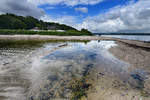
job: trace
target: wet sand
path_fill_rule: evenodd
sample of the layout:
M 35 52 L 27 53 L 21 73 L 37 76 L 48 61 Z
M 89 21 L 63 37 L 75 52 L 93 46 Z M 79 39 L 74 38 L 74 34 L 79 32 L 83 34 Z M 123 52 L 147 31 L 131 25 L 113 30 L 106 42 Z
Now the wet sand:
M 130 64 L 129 65 L 126 69 L 130 74 L 128 76 L 121 79 L 116 76 L 110 76 L 106 74 L 98 68 L 93 68 L 89 73 L 87 76 L 89 78 L 85 81 L 88 83 L 93 85 L 92 86 L 87 93 L 87 97 L 84 97 L 80 100 L 150 100 L 150 50 L 141 46 L 136 46 L 140 44 L 133 45 L 132 43 L 130 44 L 131 41 L 127 43 L 125 42 L 120 42 L 116 41 L 117 46 L 110 48 L 109 51 L 117 58 Z M 125 74 L 127 73 L 123 74 L 126 76 Z
M 150 100 L 150 50 L 150 43 L 122 39 L 88 36 L 79 37 L 43 36 L 24 36 L 6 36 L 0 36 L 1 40 L 10 40 L 14 39 L 19 40 L 42 39 L 51 40 L 102 40 L 100 41 L 95 41 L 84 44 L 85 43 L 67 43 L 69 42 L 61 43 L 53 43 L 47 44 L 40 48 L 32 50 L 28 49 L 22 49 L 18 51 L 13 49 L 13 52 L 10 49 L 6 55 L 16 53 L 17 57 L 8 56 L 8 57 L 3 54 L 4 58 L 2 56 L 1 61 L 5 63 L 0 64 L 1 68 L 0 75 L 0 99 L 5 100 L 81 100 L 144 100 Z M 81 96 L 81 99 L 76 99 L 75 96 Z M 7 63 L 6 59 L 11 60 Z M 4 47 L 4 54 L 6 51 Z M 103 40 L 108 40 L 104 42 Z

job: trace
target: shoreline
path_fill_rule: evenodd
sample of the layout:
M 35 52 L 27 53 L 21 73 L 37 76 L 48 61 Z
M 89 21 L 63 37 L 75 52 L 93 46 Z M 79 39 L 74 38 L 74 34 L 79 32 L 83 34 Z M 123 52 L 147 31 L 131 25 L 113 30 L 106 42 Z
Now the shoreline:
M 87 41 L 96 40 L 100 40 L 113 41 L 120 42 L 124 43 L 128 45 L 131 45 L 138 48 L 146 49 L 150 50 L 150 43 L 148 42 L 133 40 L 124 39 L 111 37 L 106 37 L 90 36 L 58 36 L 50 35 L 52 36 L 48 35 L 0 35 L 0 40 L 5 41 L 51 41 L 56 40 L 60 41 L 58 40 L 63 41 Z
M 69 98 L 76 98 L 77 96 L 81 96 L 79 100 L 93 100 L 94 97 L 95 99 L 96 100 L 130 100 L 137 100 L 141 98 L 144 100 L 149 100 L 149 87 L 150 79 L 149 79 L 142 80 L 146 74 L 140 73 L 132 72 L 140 69 L 140 71 L 147 70 L 147 72 L 150 72 L 149 65 L 149 53 L 150 51 L 146 51 L 145 48 L 150 48 L 150 46 L 144 47 L 142 46 L 150 44 L 150 43 L 145 43 L 143 42 L 124 39 L 109 38 L 101 37 L 96 37 L 98 39 L 106 41 L 115 41 L 115 42 L 118 46 L 111 47 L 108 51 L 116 58 L 120 60 L 118 61 L 123 61 L 129 63 L 131 67 L 125 67 L 122 65 L 119 66 L 130 73 L 126 73 L 122 74 L 116 74 L 120 76 L 118 78 L 114 75 L 109 75 L 109 71 L 105 70 L 104 71 L 103 64 L 107 69 L 107 65 L 111 69 L 111 65 L 113 65 L 112 68 L 117 68 L 117 65 L 116 65 L 108 59 L 106 63 L 110 63 L 110 65 L 104 64 L 102 62 L 105 62 L 101 59 L 96 60 L 95 63 L 101 60 L 101 62 L 96 65 L 93 65 L 93 61 L 88 63 L 89 67 L 85 67 L 84 69 L 85 74 L 80 73 L 81 77 L 70 78 L 69 74 L 63 74 L 66 73 L 70 73 L 70 69 L 68 72 L 64 72 L 59 75 L 65 75 L 62 80 L 56 82 L 56 83 L 58 87 L 65 82 L 65 86 L 64 84 L 61 88 L 60 93 Z M 52 61 L 52 62 L 48 64 L 45 62 L 38 63 L 38 65 L 34 65 L 35 62 L 36 61 L 40 62 L 40 58 L 42 58 L 56 50 L 60 48 L 67 47 L 71 45 L 64 45 L 64 43 L 61 45 L 57 45 L 57 48 L 50 49 L 42 49 L 33 52 L 27 56 L 26 61 L 23 56 L 23 58 L 19 58 L 19 61 L 16 58 L 16 62 L 10 63 L 4 63 L 5 67 L 10 65 L 12 66 L 16 66 L 16 64 L 21 64 L 21 66 L 25 67 L 27 63 L 17 63 L 23 59 L 23 62 L 28 62 L 30 64 L 27 66 L 34 66 L 35 70 L 40 70 L 39 74 L 29 74 L 29 76 L 34 75 L 32 76 L 37 76 L 38 80 L 36 83 L 38 83 L 42 86 L 45 86 L 44 81 L 41 81 L 39 79 L 43 78 L 43 74 L 42 74 L 45 70 L 45 68 L 50 68 L 46 65 L 56 64 L 56 63 Z M 67 36 L 63 37 L 59 36 L 53 36 L 54 40 L 62 41 L 59 39 L 70 39 L 79 38 L 76 40 L 83 39 L 87 39 L 85 38 L 91 39 L 95 38 L 95 37 L 83 36 Z M 39 86 L 39 88 L 32 88 L 34 92 L 28 97 L 32 97 L 37 94 L 36 93 L 40 95 L 40 89 L 44 88 Z M 15 42 L 19 42 L 23 41 L 24 43 L 23 39 L 27 38 L 27 36 L 24 37 L 23 38 L 21 34 L 20 38 L 15 37 L 18 41 Z M 31 49 L 34 45 L 29 42 L 33 40 L 34 39 L 29 36 L 27 42 L 31 44 Z M 139 80 L 134 79 L 133 75 L 135 75 L 137 78 L 140 77 L 142 81 L 137 81 Z M 45 87 L 50 89 L 49 91 L 51 91 L 51 87 L 55 87 L 55 85 L 51 85 L 48 83 L 49 87 Z M 65 90 L 67 88 L 72 88 L 72 90 L 69 90 L 68 93 L 61 90 Z M 8 42 L 12 42 L 13 45 L 14 36 L 10 36 L 9 39 L 13 40 Z M 25 88 L 29 86 L 28 82 L 24 81 L 26 87 L 22 87 Z M 8 37 L 4 36 L 3 40 L 7 42 L 8 38 Z M 54 97 L 59 98 L 59 95 L 55 95 L 52 91 L 52 94 Z M 141 86 L 141 82 L 143 87 L 140 89 L 136 88 L 136 86 Z M 38 39 L 36 39 L 34 34 L 32 37 L 34 37 L 36 43 L 38 43 Z M 59 88 L 54 91 L 59 94 Z M 28 73 L 31 70 L 22 70 Z M 102 48 L 94 48 L 100 50 L 97 52 L 100 52 Z M 83 87 L 78 90 L 75 89 L 79 87 Z M 63 63 L 62 60 L 60 64 L 63 64 L 64 60 L 63 59 Z M 109 70 L 112 71 L 110 72 L 115 72 L 115 70 Z M 39 36 L 40 40 L 42 40 L 43 39 Z M 78 57 L 78 54 L 73 56 Z M 126 78 L 130 77 L 131 78 L 126 80 Z M 92 45 L 88 44 L 86 45 L 90 46 Z M 14 61 L 14 58 L 12 58 L 12 61 Z M 121 77 L 121 75 L 125 76 L 125 77 Z M 45 38 L 45 36 L 41 36 L 44 38 Z M 44 67 L 42 65 L 46 64 Z M 27 69 L 30 68 L 31 67 L 27 67 Z M 77 91 L 71 92 L 74 90 L 75 90 Z M 51 100 L 57 100 L 55 99 L 51 98 L 53 99 Z M 52 38 L 50 35 L 49 38 Z M 34 59 L 34 58 L 38 58 L 39 59 Z M 60 61 L 58 60 L 57 64 Z M 67 80 L 68 81 L 63 81 L 63 80 Z M 2 42 L 4 41 L 0 42 L 0 43 L 4 43 Z M 48 69 L 48 73 L 50 73 L 49 71 Z M 149 76 L 145 76 L 147 77 L 149 78 Z M 2 38 L 1 35 L 0 38 Z M 87 54 L 86 57 L 88 56 Z
M 62 36 L 48 35 L 0 35 L 0 40 L 13 40 L 11 39 L 16 40 L 110 40 L 113 38 L 108 37 L 104 37 L 90 36 Z
M 102 71 L 100 67 L 96 67 L 91 69 L 86 77 L 86 84 L 90 84 L 91 86 L 86 93 L 87 93 L 85 97 L 84 95 L 81 99 L 82 100 L 93 100 L 94 97 L 95 99 L 96 100 L 149 100 L 150 98 L 150 75 L 146 73 L 149 73 L 150 71 L 149 65 L 150 55 L 149 51 L 147 51 L 142 49 L 136 48 L 132 45 L 132 46 L 127 45 L 121 42 L 117 42 L 118 46 L 110 48 L 109 51 L 112 55 L 121 61 L 123 61 L 129 64 L 125 69 L 131 74 L 125 73 L 122 75 L 127 77 L 119 78 L 115 76 L 110 76 L 104 73 L 106 72 Z M 133 77 L 133 75 L 138 76 L 138 75 L 145 80 L 143 80 L 140 81 Z M 144 72 L 145 70 L 146 74 L 142 73 L 142 71 Z M 144 74 L 147 78 L 145 79 L 144 78 Z M 140 69 L 141 73 L 138 72 Z

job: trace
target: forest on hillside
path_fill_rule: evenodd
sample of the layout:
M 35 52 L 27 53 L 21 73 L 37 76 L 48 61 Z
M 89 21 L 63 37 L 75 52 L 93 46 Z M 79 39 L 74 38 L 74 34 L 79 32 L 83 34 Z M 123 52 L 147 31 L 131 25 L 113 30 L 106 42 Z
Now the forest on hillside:
M 81 31 L 78 30 L 70 26 L 64 25 L 66 24 L 62 24 L 51 22 L 45 22 L 41 20 L 39 20 L 33 17 L 29 16 L 19 16 L 12 14 L 3 14 L 1 15 L 0 16 L 0 35 L 13 35 L 17 34 L 22 35 L 20 34 L 31 35 L 36 35 L 34 34 L 41 35 L 56 35 L 63 36 L 61 35 L 68 36 L 73 35 L 77 36 L 82 35 L 94 35 L 86 29 L 81 29 Z M 38 29 L 42 31 L 35 31 L 31 29 Z M 58 30 L 66 30 L 62 32 L 55 31 Z M 53 31 L 46 31 L 48 30 L 55 30 Z
M 52 30 L 73 30 L 75 31 L 76 29 L 70 26 L 69 26 L 62 24 L 51 22 L 45 22 L 41 20 L 39 20 L 33 17 L 29 16 L 23 17 L 25 16 L 19 16 L 12 14 L 7 14 L 9 13 L 0 15 L 0 29 L 28 29 L 26 30 L 32 29 L 36 27 L 38 27 L 38 29 L 45 30 L 49 30 L 47 29 Z

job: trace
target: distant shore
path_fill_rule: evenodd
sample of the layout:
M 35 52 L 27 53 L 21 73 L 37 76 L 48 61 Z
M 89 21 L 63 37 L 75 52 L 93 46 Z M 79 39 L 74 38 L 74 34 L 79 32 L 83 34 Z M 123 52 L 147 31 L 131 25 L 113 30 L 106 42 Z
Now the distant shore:
M 54 40 L 71 41 L 75 40 L 76 41 L 80 40 L 78 41 L 84 41 L 99 40 L 104 40 L 120 42 L 125 43 L 131 45 L 135 45 L 133 46 L 143 48 L 150 49 L 150 43 L 146 42 L 138 41 L 133 40 L 123 39 L 108 37 L 92 36 L 58 36 L 50 35 L 52 36 L 48 35 L 0 35 L 0 40 L 5 41 L 14 41 L 12 40 L 17 41 L 47 41 Z

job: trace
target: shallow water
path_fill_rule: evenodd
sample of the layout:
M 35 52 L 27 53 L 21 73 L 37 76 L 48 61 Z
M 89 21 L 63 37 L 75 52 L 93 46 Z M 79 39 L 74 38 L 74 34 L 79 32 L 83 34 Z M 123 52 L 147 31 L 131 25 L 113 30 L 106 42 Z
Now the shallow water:
M 101 36 L 108 37 L 121 38 L 125 39 L 134 40 L 142 41 L 146 41 L 150 42 L 150 35 L 103 35 Z
M 67 42 L 48 43 L 44 43 L 40 46 L 32 46 L 30 45 L 23 48 L 19 46 L 13 48 L 13 46 L 7 48 L 3 47 L 0 48 L 0 100 L 40 100 L 65 99 L 69 99 L 71 91 L 68 87 L 68 84 L 70 80 L 75 77 L 81 77 L 86 74 L 88 69 L 96 67 L 102 72 L 107 75 L 116 77 L 124 81 L 128 81 L 128 77 L 132 77 L 139 81 L 143 81 L 144 78 L 138 74 L 134 74 L 132 71 L 132 74 L 128 71 L 129 63 L 120 60 L 112 55 L 109 51 L 110 48 L 118 46 L 114 41 L 92 41 L 87 43 Z M 143 72 L 137 71 L 141 74 Z

